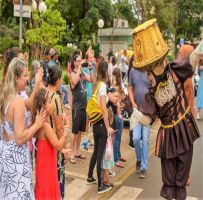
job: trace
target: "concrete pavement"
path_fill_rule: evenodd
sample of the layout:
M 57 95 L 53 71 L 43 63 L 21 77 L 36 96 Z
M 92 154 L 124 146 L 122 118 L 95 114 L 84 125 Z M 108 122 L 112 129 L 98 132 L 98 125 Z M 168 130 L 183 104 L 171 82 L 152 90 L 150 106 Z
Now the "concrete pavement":
M 77 164 L 72 164 L 68 163 L 66 166 L 66 188 L 65 199 L 68 200 L 77 200 L 81 199 L 82 200 L 99 199 L 106 198 L 108 194 L 107 192 L 106 194 L 99 196 L 97 193 L 97 185 L 86 185 L 86 181 L 88 170 L 90 158 L 92 154 L 93 150 L 92 146 L 88 151 L 84 151 L 84 153 L 87 157 L 87 159 L 77 159 Z M 125 167 L 123 168 L 114 167 L 113 170 L 116 174 L 116 176 L 111 178 L 116 187 L 121 184 L 122 184 L 124 180 L 128 177 L 128 174 L 133 173 L 131 172 L 135 170 L 135 164 L 136 162 L 134 149 L 133 149 L 128 146 L 129 144 L 129 126 L 125 126 L 122 137 L 121 152 L 122 156 L 127 159 L 127 162 L 125 163 Z M 154 149 L 156 139 L 157 131 L 159 126 L 159 122 L 157 122 L 151 127 L 150 146 L 150 152 L 152 153 Z M 93 137 L 92 133 L 89 133 L 88 137 L 93 141 Z M 95 168 L 94 177 L 96 177 L 96 170 Z
M 129 174 L 129 177 L 122 184 L 117 187 L 106 197 L 102 199 L 119 200 L 161 200 L 160 194 L 160 190 L 162 186 L 161 173 L 161 166 L 160 159 L 152 155 L 149 160 L 149 167 L 146 179 L 140 179 L 137 174 L 133 172 Z M 192 183 L 187 189 L 187 200 L 203 200 L 203 177 L 202 173 L 203 169 L 203 139 L 201 136 L 194 144 L 193 161 L 191 171 Z M 198 121 L 198 126 L 202 136 L 203 130 L 203 120 Z

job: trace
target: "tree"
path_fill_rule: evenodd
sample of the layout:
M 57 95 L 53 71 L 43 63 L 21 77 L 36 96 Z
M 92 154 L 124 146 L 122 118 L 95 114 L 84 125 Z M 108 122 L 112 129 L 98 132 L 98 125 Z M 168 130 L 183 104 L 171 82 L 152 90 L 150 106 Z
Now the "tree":
M 182 37 L 186 40 L 194 41 L 197 37 L 199 37 L 201 32 L 201 28 L 203 25 L 203 0 L 178 0 L 176 5 L 178 12 L 178 16 L 175 26 L 176 24 L 176 37 L 178 40 L 181 36 Z
M 0 54 L 3 54 L 7 49 L 12 47 L 14 46 L 18 46 L 18 35 L 19 31 L 18 24 L 18 18 L 13 17 L 13 7 L 12 0 L 4 1 L 5 0 L 0 0 L 0 40 Z
M 138 0 L 137 3 L 138 8 L 141 10 L 141 17 L 143 22 L 153 18 L 156 18 L 160 28 L 162 32 L 167 33 L 174 33 L 175 31 L 175 22 L 177 15 L 177 13 L 175 7 L 175 1 L 177 0 L 148 0 L 146 3 L 146 0 Z M 168 36 L 171 34 L 167 34 L 164 36 Z
M 46 47 L 50 47 L 54 46 L 58 43 L 65 33 L 66 29 L 66 22 L 61 16 L 60 12 L 56 9 L 55 10 L 55 6 L 58 2 L 58 0 L 46 0 L 46 4 L 48 8 L 46 12 L 45 13 L 41 13 L 40 14 L 38 10 L 33 11 L 33 20 L 32 24 L 29 25 L 31 26 L 26 32 L 26 43 L 33 46 L 32 47 L 32 48 L 35 53 L 35 57 L 39 57 L 40 55 L 41 50 L 45 48 Z
M 67 0 L 65 3 L 64 0 L 59 0 L 59 5 L 58 3 L 57 7 L 60 11 L 62 15 L 66 20 L 68 27 L 68 33 L 69 31 L 67 38 L 66 36 L 64 37 L 68 40 L 65 42 L 74 42 L 78 45 L 84 44 L 84 41 L 91 40 L 92 38 L 92 34 L 96 32 L 97 32 L 98 28 L 98 24 L 97 26 L 98 19 L 102 18 L 103 19 L 105 23 L 105 27 L 109 27 L 113 21 L 114 12 L 111 0 L 77 0 L 71 1 L 73 0 Z M 65 6 L 60 6 L 62 5 L 67 5 Z
M 132 3 L 128 0 L 121 0 L 117 2 L 114 6 L 114 10 L 118 12 L 115 13 L 118 15 L 114 17 L 119 18 L 121 18 L 127 20 L 129 24 L 129 28 L 130 27 L 134 28 L 136 23 L 135 14 L 133 11 L 133 3 Z

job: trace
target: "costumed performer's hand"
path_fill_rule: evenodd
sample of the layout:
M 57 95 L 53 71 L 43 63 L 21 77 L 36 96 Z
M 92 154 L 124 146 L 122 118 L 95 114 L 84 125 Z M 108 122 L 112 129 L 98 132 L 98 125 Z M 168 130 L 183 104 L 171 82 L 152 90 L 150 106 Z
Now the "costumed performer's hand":
M 195 53 L 200 55 L 203 56 L 203 38 L 195 50 Z
M 132 117 L 132 121 L 133 125 L 139 122 L 140 123 L 143 125 L 148 125 L 150 124 L 152 120 L 149 116 L 145 115 L 142 114 L 138 109 L 134 108 L 133 107 L 133 112 L 131 116 Z

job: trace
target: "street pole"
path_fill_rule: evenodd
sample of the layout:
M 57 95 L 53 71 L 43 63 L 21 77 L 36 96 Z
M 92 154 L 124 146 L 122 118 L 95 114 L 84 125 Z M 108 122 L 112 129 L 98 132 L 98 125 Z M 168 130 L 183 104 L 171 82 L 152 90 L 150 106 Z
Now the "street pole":
M 20 10 L 19 25 L 19 48 L 22 49 L 22 24 L 23 10 L 23 0 L 20 0 Z

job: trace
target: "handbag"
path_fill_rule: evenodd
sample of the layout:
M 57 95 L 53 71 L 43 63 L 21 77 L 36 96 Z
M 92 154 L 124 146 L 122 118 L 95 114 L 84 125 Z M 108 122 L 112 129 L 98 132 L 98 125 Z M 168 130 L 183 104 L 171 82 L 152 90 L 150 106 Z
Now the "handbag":
M 103 113 L 100 106 L 98 102 L 97 93 L 99 89 L 102 82 L 100 81 L 98 84 L 98 85 L 95 91 L 88 101 L 86 111 L 88 115 L 89 120 L 91 124 L 95 124 L 96 123 L 103 118 Z
M 108 161 L 112 161 L 114 156 L 113 153 L 113 146 L 112 137 L 109 135 L 107 139 L 105 153 L 104 159 Z

